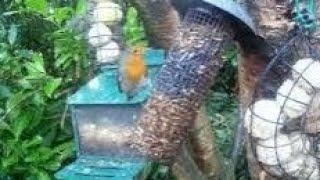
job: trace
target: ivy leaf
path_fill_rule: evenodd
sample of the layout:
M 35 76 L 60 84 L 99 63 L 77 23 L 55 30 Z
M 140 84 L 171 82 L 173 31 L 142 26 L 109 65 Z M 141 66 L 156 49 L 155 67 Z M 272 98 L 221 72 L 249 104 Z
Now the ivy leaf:
M 28 73 L 30 77 L 37 79 L 39 79 L 46 73 L 44 65 L 44 61 L 42 55 L 43 54 L 38 53 L 34 53 L 32 57 L 32 62 L 30 62 L 26 63 L 26 68 Z
M 47 4 L 48 6 L 47 0 L 26 0 L 25 3 L 26 7 L 31 10 L 34 11 L 38 12 L 42 14 L 44 14 L 46 12 Z
M 17 25 L 11 24 L 8 32 L 8 41 L 10 45 L 14 45 L 17 39 L 18 33 L 18 29 Z
M 55 90 L 61 85 L 62 79 L 60 78 L 54 78 L 56 79 L 51 79 L 47 82 L 46 83 L 44 87 L 44 92 L 46 95 L 47 96 L 50 98 L 51 98 Z

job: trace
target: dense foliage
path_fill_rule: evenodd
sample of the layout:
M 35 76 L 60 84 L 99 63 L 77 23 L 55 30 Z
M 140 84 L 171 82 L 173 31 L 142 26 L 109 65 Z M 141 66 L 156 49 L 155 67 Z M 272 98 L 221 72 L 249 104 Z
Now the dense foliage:
M 71 129 L 66 104 L 66 98 L 86 81 L 90 64 L 86 55 L 86 43 L 82 36 L 65 26 L 76 15 L 83 14 L 85 10 L 84 0 L 2 0 L 0 8 L 0 146 L 0 179 L 20 179 L 24 177 L 28 179 L 52 179 L 54 173 L 73 158 L 73 145 L 71 139 Z M 216 137 L 219 148 L 225 157 L 230 157 L 232 146 L 233 132 L 237 117 L 236 82 L 237 67 L 235 49 L 230 49 L 225 55 L 226 63 L 219 75 L 217 82 L 206 102 L 208 113 L 212 119 L 213 132 Z M 125 40 L 129 46 L 138 44 L 147 45 L 145 34 L 136 9 L 129 7 L 126 13 L 126 23 L 123 28 Z M 144 170 L 145 179 L 174 179 L 170 173 L 169 168 L 158 164 L 150 163 Z
M 0 17 L 0 136 L 0 173 L 4 178 L 19 179 L 23 177 L 27 179 L 51 179 L 53 173 L 61 167 L 63 163 L 73 155 L 73 146 L 71 142 L 71 133 L 70 126 L 67 122 L 66 104 L 66 98 L 83 80 L 87 73 L 88 62 L 86 58 L 85 44 L 80 36 L 69 30 L 64 28 L 65 22 L 77 13 L 82 13 L 81 4 L 76 8 L 66 1 L 56 1 L 38 0 L 12 1 L 6 0 L 1 2 Z

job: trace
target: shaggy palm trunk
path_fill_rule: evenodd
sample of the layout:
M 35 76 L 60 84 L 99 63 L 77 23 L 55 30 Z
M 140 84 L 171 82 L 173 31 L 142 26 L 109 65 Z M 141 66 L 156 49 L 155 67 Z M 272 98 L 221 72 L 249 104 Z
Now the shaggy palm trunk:
M 288 17 L 289 9 L 289 0 L 266 0 L 260 1 L 242 0 L 238 0 L 238 2 L 244 4 L 248 9 L 255 21 L 257 26 L 257 34 L 263 37 L 270 46 L 276 47 L 287 37 L 291 22 Z M 239 65 L 239 73 L 240 95 L 240 108 L 241 116 L 242 118 L 251 100 L 252 95 L 259 77 L 264 70 L 269 60 L 270 47 L 263 45 L 262 48 L 257 44 L 266 44 L 261 42 L 262 39 L 256 38 L 249 41 L 244 41 L 244 43 L 239 42 L 242 50 L 241 57 L 242 55 Z M 275 178 L 269 176 L 260 168 L 259 164 L 256 160 L 252 150 L 251 142 L 248 135 L 245 134 L 247 158 L 252 179 L 266 179 L 270 180 Z
M 180 18 L 178 13 L 171 4 L 169 0 L 156 1 L 148 0 L 128 0 L 131 2 L 137 7 L 143 20 L 148 38 L 152 45 L 156 46 L 161 48 L 168 49 L 172 46 L 175 41 L 177 37 L 178 27 L 180 23 Z
M 220 161 L 218 159 L 218 155 L 215 150 L 215 141 L 212 135 L 212 131 L 209 120 L 203 111 L 200 111 L 195 123 L 195 130 L 192 130 L 189 137 L 193 140 L 187 146 L 191 148 L 186 149 L 185 146 L 183 151 L 192 154 L 193 159 L 189 158 L 183 162 L 178 161 L 172 166 L 172 170 L 178 179 L 199 179 L 189 175 L 190 173 L 190 169 L 185 167 L 187 163 L 189 167 L 196 163 L 197 167 L 193 167 L 200 170 L 204 176 L 210 179 L 220 173 L 221 169 Z M 180 20 L 178 14 L 175 9 L 179 11 L 180 15 L 184 14 L 187 8 L 187 0 L 182 3 L 180 0 L 173 0 L 174 8 L 170 5 L 168 1 L 154 2 L 143 0 L 131 0 L 140 11 L 145 26 L 147 30 L 148 36 L 152 38 L 153 45 L 163 48 L 168 50 L 173 44 L 177 37 L 175 34 L 178 30 L 178 25 L 180 24 Z M 186 157 L 186 155 L 179 157 L 181 158 Z
M 143 110 L 136 129 L 135 133 L 133 146 L 156 161 L 171 164 L 181 151 L 181 146 L 185 141 L 191 128 L 192 128 L 200 108 L 214 80 L 215 76 L 222 65 L 221 56 L 221 50 L 226 39 L 232 38 L 232 34 L 225 30 L 232 30 L 229 23 L 220 11 L 201 11 L 198 15 L 205 15 L 207 21 L 199 22 L 192 22 L 194 17 L 191 13 L 189 22 L 188 15 L 185 22 L 180 29 L 176 43 L 171 49 L 156 81 L 155 87 L 149 100 Z

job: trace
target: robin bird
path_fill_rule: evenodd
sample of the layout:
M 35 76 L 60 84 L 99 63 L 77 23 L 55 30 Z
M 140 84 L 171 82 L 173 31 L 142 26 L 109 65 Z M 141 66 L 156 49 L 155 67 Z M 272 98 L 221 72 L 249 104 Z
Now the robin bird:
M 128 98 L 128 100 L 131 100 L 135 94 L 136 95 L 146 84 L 147 80 L 147 67 L 145 63 L 143 55 L 145 50 L 145 48 L 141 46 L 136 46 L 129 50 L 129 51 L 124 57 L 124 58 L 119 61 L 118 83 L 119 91 L 126 94 Z

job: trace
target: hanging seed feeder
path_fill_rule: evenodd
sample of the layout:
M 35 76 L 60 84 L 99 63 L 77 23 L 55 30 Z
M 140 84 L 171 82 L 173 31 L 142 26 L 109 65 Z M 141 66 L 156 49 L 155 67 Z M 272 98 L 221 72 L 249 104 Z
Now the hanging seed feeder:
M 72 164 L 68 166 L 55 175 L 59 179 L 97 178 L 104 179 L 131 179 L 143 168 L 145 161 L 145 157 L 141 154 L 130 147 L 131 135 L 135 120 L 139 116 L 142 106 L 148 97 L 152 83 L 129 101 L 124 93 L 119 92 L 117 84 L 117 68 L 112 66 L 105 69 L 103 73 L 91 80 L 77 92 L 68 99 L 68 103 L 72 118 L 72 122 L 77 155 L 77 160 Z M 145 55 L 146 63 L 149 68 L 149 77 L 152 81 L 157 74 L 164 58 L 164 52 L 160 50 L 148 50 Z
M 318 180 L 320 176 L 320 166 L 319 162 L 320 158 L 320 122 L 319 109 L 320 79 L 318 75 L 320 71 L 320 40 L 313 35 L 315 28 L 314 13 L 313 9 L 314 5 L 312 1 L 305 2 L 295 1 L 293 5 L 293 17 L 297 25 L 295 29 L 290 32 L 289 38 L 278 47 L 272 56 L 272 60 L 262 75 L 258 85 L 254 93 L 252 102 L 247 111 L 245 117 L 245 126 L 249 135 L 253 152 L 262 169 L 270 175 L 278 179 L 303 179 Z
M 188 136 L 188 132 L 192 127 L 198 111 L 204 100 L 214 80 L 215 76 L 222 65 L 221 56 L 222 50 L 227 43 L 235 38 L 234 29 L 240 29 L 244 32 L 253 34 L 253 23 L 240 6 L 231 1 L 222 1 L 204 0 L 202 1 L 189 1 L 188 10 L 182 23 L 175 43 L 168 53 L 168 56 L 156 80 L 152 95 L 143 110 L 138 122 L 133 139 L 134 139 L 132 146 L 147 155 L 153 160 L 160 162 L 169 164 L 173 162 L 180 152 L 182 144 Z
M 123 39 L 122 27 L 123 25 L 124 5 L 119 3 L 120 1 L 99 1 L 91 0 L 87 2 L 87 13 L 85 17 L 85 27 L 83 32 L 89 46 L 89 58 L 95 67 L 99 67 L 100 73 L 74 94 L 68 98 L 68 104 L 72 119 L 72 123 L 77 157 L 75 162 L 61 170 L 56 175 L 56 179 L 107 179 L 114 180 L 133 179 L 136 174 L 144 167 L 146 160 L 144 155 L 130 147 L 131 136 L 135 121 L 139 115 L 143 104 L 147 100 L 154 80 L 164 60 L 164 51 L 147 48 L 142 55 L 144 61 L 148 69 L 148 83 L 140 89 L 138 93 L 129 100 L 126 94 L 120 91 L 118 84 L 118 61 L 125 57 L 130 48 Z

